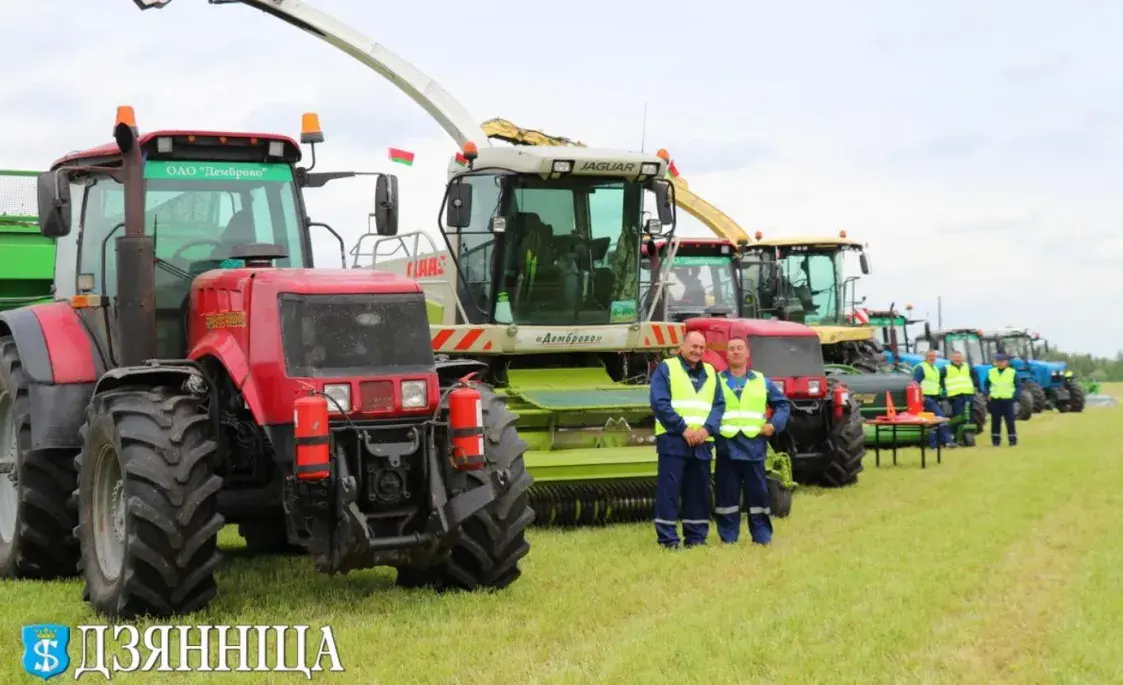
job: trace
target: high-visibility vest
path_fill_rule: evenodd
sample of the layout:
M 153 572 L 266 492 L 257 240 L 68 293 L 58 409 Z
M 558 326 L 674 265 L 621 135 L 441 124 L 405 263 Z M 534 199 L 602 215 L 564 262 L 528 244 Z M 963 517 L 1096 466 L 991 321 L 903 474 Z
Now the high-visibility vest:
M 700 389 L 696 390 L 690 377 L 677 357 L 663 362 L 668 371 L 672 407 L 683 419 L 689 428 L 702 428 L 706 421 L 713 407 L 713 400 L 718 380 L 714 368 L 708 363 L 701 364 L 707 376 Z M 656 436 L 666 433 L 666 428 L 657 418 L 655 432 Z M 715 437 L 709 436 L 706 442 L 713 442 Z
M 968 365 L 964 364 L 957 367 L 953 363 L 945 367 L 946 371 L 945 383 L 946 393 L 949 398 L 964 395 L 974 395 L 974 387 L 971 374 L 971 369 Z
M 723 437 L 732 439 L 740 432 L 750 438 L 756 437 L 766 423 L 767 395 L 767 387 L 765 377 L 760 374 L 755 374 L 754 378 L 747 379 L 739 398 L 722 378 L 722 387 L 726 404 L 720 427 L 720 433 Z
M 926 362 L 923 362 L 919 365 L 923 372 L 924 378 L 921 384 L 921 391 L 924 396 L 939 396 L 941 391 L 940 384 L 940 374 L 937 368 Z
M 989 396 L 993 399 L 1013 399 L 1015 394 L 1015 387 L 1016 371 L 1011 367 L 1000 370 L 996 367 L 992 367 L 988 373 Z

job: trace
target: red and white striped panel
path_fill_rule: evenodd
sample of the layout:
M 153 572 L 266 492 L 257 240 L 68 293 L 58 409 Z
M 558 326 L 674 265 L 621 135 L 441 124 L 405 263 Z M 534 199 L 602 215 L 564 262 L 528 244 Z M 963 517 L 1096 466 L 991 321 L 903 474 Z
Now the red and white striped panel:
M 680 345 L 685 335 L 685 325 L 680 323 L 645 323 L 641 332 L 643 346 L 654 348 L 672 348 Z
M 868 325 L 870 321 L 868 310 L 864 309 L 857 309 L 851 314 L 850 319 L 852 323 L 860 325 Z
M 495 330 L 487 327 L 467 326 L 454 326 L 450 327 L 431 327 L 431 342 L 434 352 L 450 354 L 474 352 L 487 352 L 496 347 L 493 337 Z

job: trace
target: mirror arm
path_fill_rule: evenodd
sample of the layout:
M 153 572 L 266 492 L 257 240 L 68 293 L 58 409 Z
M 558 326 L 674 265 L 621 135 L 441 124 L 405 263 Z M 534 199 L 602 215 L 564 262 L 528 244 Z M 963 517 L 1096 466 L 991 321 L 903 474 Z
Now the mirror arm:
M 307 225 L 309 229 L 314 226 L 322 227 L 328 230 L 337 240 L 339 244 L 341 260 L 341 268 L 346 269 L 345 242 L 339 233 L 329 225 L 325 223 L 308 221 Z

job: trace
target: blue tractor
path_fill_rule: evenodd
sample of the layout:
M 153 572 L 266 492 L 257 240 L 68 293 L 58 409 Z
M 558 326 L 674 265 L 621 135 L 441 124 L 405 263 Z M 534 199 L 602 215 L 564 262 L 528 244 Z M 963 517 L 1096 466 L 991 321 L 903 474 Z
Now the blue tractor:
M 1049 352 L 1048 343 L 1037 334 L 1024 329 L 1006 329 L 985 334 L 984 339 L 988 355 L 1001 350 L 1009 356 L 1023 386 L 1034 396 L 1034 413 L 1049 409 L 1056 409 L 1060 412 L 1082 412 L 1085 406 L 1085 390 L 1064 362 L 1050 361 L 1043 359 Z

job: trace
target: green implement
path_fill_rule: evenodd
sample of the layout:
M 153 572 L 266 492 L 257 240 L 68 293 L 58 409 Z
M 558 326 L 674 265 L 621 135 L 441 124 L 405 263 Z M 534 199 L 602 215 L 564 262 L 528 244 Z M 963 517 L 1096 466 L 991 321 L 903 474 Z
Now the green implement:
M 0 311 L 52 300 L 52 291 L 55 245 L 53 239 L 44 237 L 40 233 L 37 221 L 36 171 L 0 170 Z

